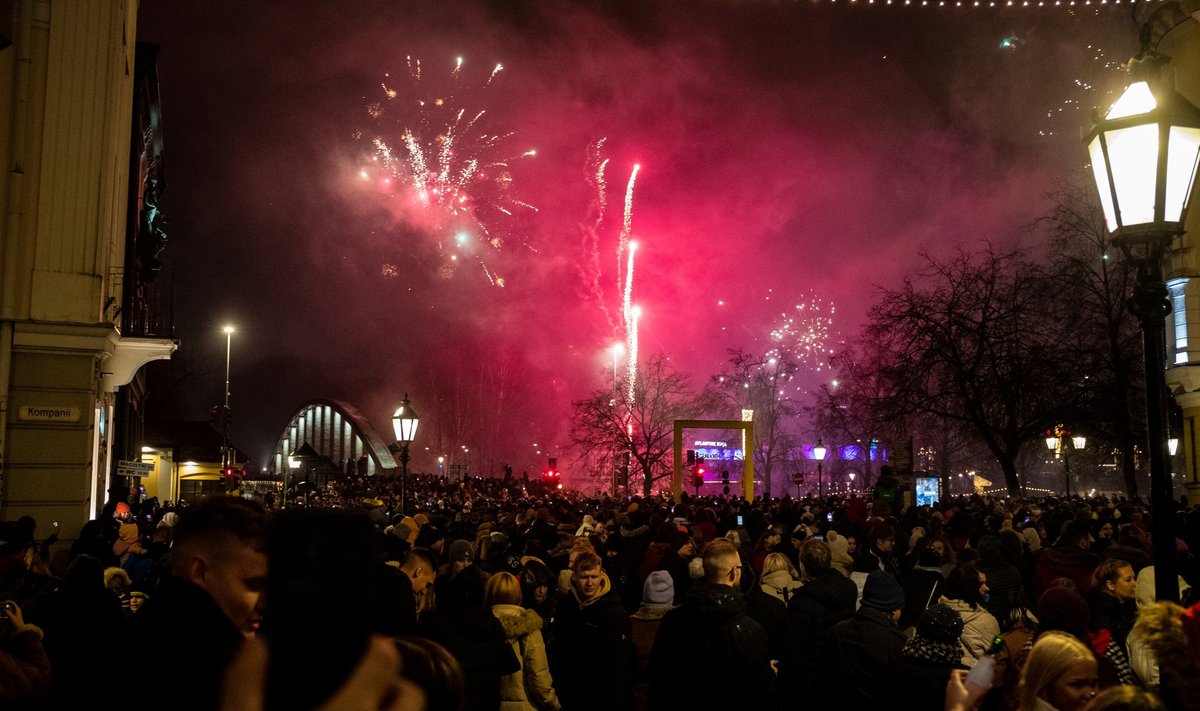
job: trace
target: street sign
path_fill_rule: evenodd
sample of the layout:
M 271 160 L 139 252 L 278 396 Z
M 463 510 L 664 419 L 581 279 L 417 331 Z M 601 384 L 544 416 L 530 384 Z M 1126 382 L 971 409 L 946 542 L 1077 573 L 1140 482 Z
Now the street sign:
M 154 464 L 151 462 L 144 462 L 129 460 L 119 460 L 117 470 L 118 475 L 122 476 L 143 477 L 148 476 L 154 472 Z

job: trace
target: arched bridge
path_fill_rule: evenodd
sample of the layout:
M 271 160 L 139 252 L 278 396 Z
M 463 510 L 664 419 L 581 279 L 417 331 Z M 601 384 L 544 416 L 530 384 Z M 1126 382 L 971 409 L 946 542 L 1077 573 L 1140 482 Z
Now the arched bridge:
M 289 464 L 289 458 L 298 451 L 308 453 L 300 466 L 324 479 L 327 474 L 345 472 L 351 468 L 368 476 L 398 473 L 398 464 L 386 445 L 360 411 L 344 402 L 335 400 L 317 399 L 304 404 L 291 418 L 279 437 L 272 452 L 270 468 L 273 473 L 285 474 L 298 463 Z

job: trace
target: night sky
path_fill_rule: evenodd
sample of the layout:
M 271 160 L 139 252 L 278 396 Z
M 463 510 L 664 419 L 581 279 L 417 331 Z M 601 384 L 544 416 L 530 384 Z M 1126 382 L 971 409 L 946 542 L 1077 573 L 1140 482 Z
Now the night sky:
M 1077 179 L 1086 157 L 1079 135 L 1089 108 L 1121 84 L 1113 66 L 1137 49 L 1128 5 L 1075 9 L 912 8 L 824 2 L 712 1 L 274 2 L 146 0 L 139 15 L 139 39 L 158 44 L 167 186 L 162 205 L 170 221 L 165 276 L 173 279 L 180 351 L 171 362 L 152 365 L 152 417 L 200 418 L 223 397 L 225 322 L 237 325 L 232 352 L 233 441 L 261 464 L 290 414 L 309 398 L 334 398 L 356 405 L 388 436 L 388 417 L 406 391 L 423 418 L 445 418 L 453 399 L 464 413 L 505 403 L 487 442 L 459 442 L 430 424 L 413 447 L 415 467 L 428 470 L 433 456 L 464 444 L 521 470 L 542 465 L 531 444 L 565 455 L 570 401 L 612 381 L 610 345 L 620 339 L 616 250 L 629 171 L 639 163 L 631 235 L 639 242 L 633 300 L 642 307 L 641 354 L 664 352 L 699 385 L 720 370 L 729 347 L 764 352 L 772 329 L 799 304 L 835 315 L 827 348 L 855 334 L 880 286 L 892 286 L 920 264 L 920 254 L 1019 235 L 1047 209 L 1049 192 Z M 421 118 L 414 100 L 445 95 L 471 114 L 486 108 L 479 132 L 507 137 L 483 158 L 538 152 L 489 171 L 475 212 L 503 246 L 469 243 L 451 275 L 438 243 L 462 229 L 414 211 L 404 185 L 385 186 L 370 138 L 386 131 L 393 149 L 403 149 L 402 127 Z M 607 165 L 607 213 L 598 228 L 593 146 L 600 138 Z M 482 203 L 503 172 L 506 199 L 531 204 L 507 216 Z M 406 56 L 422 62 L 421 96 L 412 88 Z M 825 370 L 805 376 L 809 387 L 830 376 Z M 598 294 L 591 286 L 592 263 L 599 264 Z M 372 118 L 372 103 L 382 106 L 387 122 Z

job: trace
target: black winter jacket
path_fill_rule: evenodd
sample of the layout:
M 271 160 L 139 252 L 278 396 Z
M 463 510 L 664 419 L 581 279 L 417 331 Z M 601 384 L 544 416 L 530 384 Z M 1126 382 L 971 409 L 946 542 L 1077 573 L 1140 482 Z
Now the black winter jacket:
M 775 675 L 771 667 L 766 633 L 762 626 L 746 614 L 744 600 L 739 593 L 729 586 L 698 582 L 691 587 L 682 605 L 665 615 L 655 640 L 650 660 L 651 707 L 657 711 L 688 710 L 707 708 L 765 710 L 777 708 Z

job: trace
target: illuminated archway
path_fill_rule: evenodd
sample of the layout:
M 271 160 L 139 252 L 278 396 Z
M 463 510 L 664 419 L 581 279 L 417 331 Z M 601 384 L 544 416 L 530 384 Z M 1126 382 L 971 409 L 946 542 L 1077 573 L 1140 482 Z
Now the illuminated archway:
M 317 399 L 304 404 L 290 419 L 283 429 L 272 452 L 270 469 L 276 473 L 286 473 L 288 469 L 288 455 L 306 442 L 321 455 L 340 465 L 349 460 L 357 462 L 366 456 L 366 476 L 399 473 L 399 467 L 386 445 L 360 411 L 344 402 L 335 400 Z

